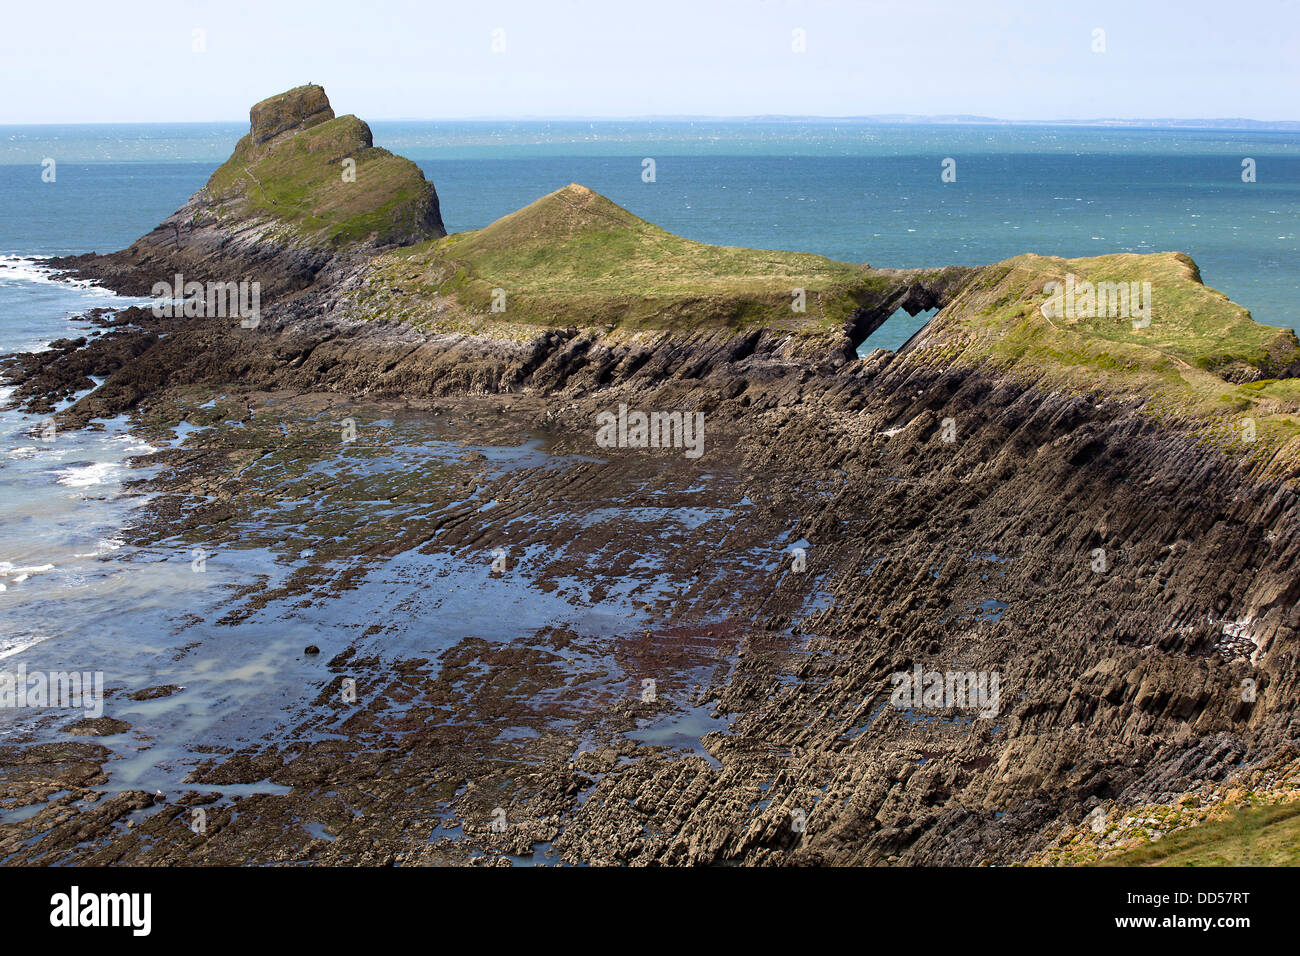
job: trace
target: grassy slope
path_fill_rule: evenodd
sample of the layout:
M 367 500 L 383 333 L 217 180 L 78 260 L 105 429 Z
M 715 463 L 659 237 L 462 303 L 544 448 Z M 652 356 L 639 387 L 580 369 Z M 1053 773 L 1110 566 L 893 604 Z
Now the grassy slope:
M 1031 345 L 1035 329 L 1075 333 L 1095 349 L 1112 346 L 1115 358 L 1134 356 L 1147 365 L 1164 356 L 1194 367 L 1231 376 L 1233 366 L 1263 368 L 1300 359 L 1300 346 L 1292 333 L 1255 323 L 1248 311 L 1202 283 L 1193 261 L 1179 253 L 1163 253 L 1147 255 L 1123 254 L 1068 260 L 1026 254 L 993 267 L 1006 273 L 1001 289 L 1022 294 L 997 300 L 987 313 L 995 322 L 1030 334 L 1012 337 L 1010 344 Z M 1043 288 L 1050 281 L 1063 282 L 1069 272 L 1081 282 L 1147 282 L 1151 284 L 1153 304 L 1148 328 L 1135 328 L 1130 318 L 1105 314 L 1085 317 L 1043 316 L 1041 307 L 1049 299 Z M 1069 360 L 1069 353 L 1059 353 L 1057 359 Z M 1027 324 L 1022 321 L 1026 317 L 1040 321 Z
M 1056 387 L 1087 393 L 1143 398 L 1149 415 L 1196 421 L 1206 442 L 1232 452 L 1271 458 L 1284 450 L 1286 460 L 1300 459 L 1300 379 L 1275 380 L 1268 377 L 1300 357 L 1300 345 L 1292 331 L 1257 324 L 1245 309 L 1201 284 L 1192 260 L 1178 253 L 1115 255 L 1069 260 L 1026 254 L 988 267 L 917 341 L 916 354 L 944 361 L 995 362 Z M 1049 298 L 1043 287 L 1050 281 L 1063 281 L 1068 271 L 1083 281 L 1150 281 L 1153 300 L 1150 327 L 1134 329 L 1131 318 L 1102 316 L 1070 318 L 1044 316 L 1042 308 Z M 1255 441 L 1246 442 L 1246 419 L 1254 421 Z M 1238 385 L 1223 376 L 1256 379 Z
M 335 245 L 377 237 L 381 242 L 410 230 L 417 210 L 433 191 L 416 165 L 383 149 L 369 146 L 369 129 L 356 116 L 348 115 L 324 121 L 267 147 L 257 148 L 248 135 L 241 139 L 231 157 L 213 174 L 205 188 L 218 205 L 219 217 L 265 218 L 278 222 L 287 238 L 315 245 Z M 343 182 L 341 161 L 349 156 L 356 161 L 356 182 Z
M 782 330 L 823 332 L 839 330 L 860 302 L 891 282 L 867 267 L 838 262 L 810 254 L 713 246 L 678 237 L 641 219 L 587 188 L 572 184 L 482 229 L 411 247 L 380 259 L 361 303 L 363 314 L 384 315 L 395 311 L 427 328 L 490 331 L 492 326 L 522 330 L 536 325 L 674 329 L 682 330 L 713 326 L 738 329 L 761 325 Z M 506 313 L 492 313 L 493 289 L 505 291 Z M 805 289 L 806 312 L 792 309 L 795 289 Z
M 1169 834 L 1157 842 L 1108 857 L 1101 865 L 1112 866 L 1300 866 L 1300 801 L 1277 805 L 1243 809 L 1226 818 Z
M 484 228 L 408 247 L 379 258 L 354 303 L 358 318 L 399 318 L 424 329 L 528 340 L 540 326 L 583 327 L 619 334 L 647 329 L 680 331 L 768 328 L 831 341 L 852 313 L 898 283 L 899 275 L 809 254 L 712 246 L 672 235 L 584 187 L 572 184 Z M 1300 358 L 1300 345 L 1293 332 L 1256 324 L 1247 310 L 1202 284 L 1193 262 L 1179 253 L 1065 259 L 1027 254 L 986 267 L 923 333 L 910 351 L 918 358 L 946 362 L 993 363 L 1057 388 L 1141 398 L 1149 415 L 1195 422 L 1206 442 L 1235 453 L 1300 461 L 1300 380 L 1269 378 Z M 1136 329 L 1128 316 L 1045 317 L 1046 284 L 1071 273 L 1084 282 L 1151 282 L 1153 302 L 1149 327 Z M 806 290 L 806 313 L 791 309 L 794 289 Z M 492 312 L 493 290 L 505 291 L 505 312 Z M 1255 440 L 1246 442 L 1245 419 L 1254 422 Z

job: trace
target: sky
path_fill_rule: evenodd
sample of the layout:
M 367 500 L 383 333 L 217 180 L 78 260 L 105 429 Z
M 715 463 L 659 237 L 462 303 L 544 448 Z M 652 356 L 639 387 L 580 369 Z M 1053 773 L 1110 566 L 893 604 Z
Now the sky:
M 307 81 L 323 85 L 336 109 L 370 120 L 555 117 L 970 114 L 1006 119 L 1185 118 L 1300 120 L 1300 0 L 1096 0 L 1086 3 L 1051 0 L 588 0 L 300 0 L 296 3 L 186 0 L 68 0 L 57 4 L 8 1 L 0 15 L 0 124 L 246 120 L 251 103 Z

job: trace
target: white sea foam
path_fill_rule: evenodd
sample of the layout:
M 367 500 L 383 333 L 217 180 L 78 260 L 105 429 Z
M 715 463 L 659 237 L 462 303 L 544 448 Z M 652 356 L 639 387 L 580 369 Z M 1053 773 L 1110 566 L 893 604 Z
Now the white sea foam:
M 87 465 L 70 467 L 57 472 L 57 482 L 68 487 L 87 487 L 112 483 L 115 479 L 118 469 L 118 464 L 111 462 L 99 462 Z
M 122 451 L 130 455 L 141 455 L 152 454 L 158 451 L 158 448 L 128 433 L 123 433 L 112 437 L 111 442 L 125 442 L 126 444 Z
M 121 539 L 115 538 L 106 538 L 99 541 L 94 551 L 86 553 L 76 554 L 75 557 L 80 558 L 90 558 L 99 557 L 121 548 L 125 542 Z
M 0 279 L 25 279 L 31 281 L 39 281 L 48 278 L 50 270 L 37 265 L 35 257 L 31 257 L 8 255 L 0 255 Z
M 0 638 L 0 659 L 8 658 L 42 642 L 49 638 L 43 637 L 22 635 L 24 636 L 8 636 Z
M 51 564 L 19 566 L 7 561 L 0 561 L 0 576 L 8 579 L 10 583 L 23 583 L 33 574 L 41 574 L 53 570 L 55 566 Z
M 93 284 L 90 280 L 80 279 L 60 279 L 54 270 L 41 264 L 37 257 L 9 255 L 0 255 L 0 281 L 17 281 L 56 283 L 89 289 Z

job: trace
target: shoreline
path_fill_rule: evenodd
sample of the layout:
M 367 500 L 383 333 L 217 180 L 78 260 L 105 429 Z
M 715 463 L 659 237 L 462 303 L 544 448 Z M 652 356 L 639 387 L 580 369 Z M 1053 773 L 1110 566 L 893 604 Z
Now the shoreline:
M 0 859 L 12 863 L 967 865 L 1098 861 L 1091 820 L 1144 816 L 1102 855 L 1164 837 L 1151 807 L 1199 807 L 1244 779 L 1271 795 L 1293 792 L 1300 599 L 1300 341 L 1203 285 L 1195 262 L 1179 252 L 1063 259 L 1026 253 L 983 267 L 901 270 L 683 240 L 574 182 L 477 231 L 445 235 L 434 188 L 412 163 L 372 147 L 369 128 L 308 85 L 258 103 L 234 155 L 182 209 L 125 251 L 50 261 L 124 292 L 148 290 L 159 276 L 261 283 L 257 318 L 160 316 L 137 306 L 90 316 L 99 332 L 0 360 L 12 407 L 55 417 L 64 430 L 123 415 L 156 445 L 144 514 L 130 541 L 136 573 L 103 634 L 69 642 L 111 674 L 104 715 L 63 726 L 55 714 L 29 739 L 0 748 Z M 856 356 L 856 346 L 897 310 L 938 313 L 898 351 Z M 1143 289 L 1141 316 L 1093 307 L 1092 289 Z M 1046 293 L 1060 284 L 1090 291 L 1055 310 Z M 625 410 L 636 410 L 671 447 L 654 449 Z M 340 151 L 370 175 L 351 182 L 332 166 Z M 36 646 L 31 663 L 57 669 L 56 648 Z
M 666 605 L 650 624 L 652 654 L 681 653 L 732 620 L 727 669 L 704 678 L 704 697 L 674 695 L 671 713 L 704 732 L 703 753 L 619 744 L 659 710 L 643 711 L 635 672 L 601 693 L 623 696 L 582 713 L 608 715 L 589 731 L 520 737 L 514 749 L 546 757 L 503 834 L 478 794 L 494 776 L 490 746 L 443 752 L 440 708 L 464 708 L 470 699 L 435 689 L 491 648 L 464 640 L 421 665 L 414 657 L 350 669 L 365 650 L 321 646 L 330 678 L 302 714 L 318 723 L 337 711 L 328 701 L 345 675 L 373 679 L 377 699 L 345 731 L 347 762 L 329 758 L 328 785 L 302 772 L 338 745 L 304 744 L 291 729 L 268 748 L 219 756 L 193 780 L 212 791 L 169 790 L 161 811 L 143 789 L 86 805 L 74 801 L 14 823 L 27 838 L 57 820 L 32 861 L 68 852 L 59 834 L 95 821 L 100 849 L 84 861 L 253 860 L 440 862 L 523 860 L 541 851 L 544 862 L 1018 862 L 1044 847 L 1058 828 L 1095 807 L 1143 803 L 1193 788 L 1177 768 L 1234 740 L 1232 766 L 1276 759 L 1295 694 L 1285 670 L 1285 621 L 1255 667 L 1224 643 L 1216 621 L 1270 616 L 1217 605 L 1213 578 L 1237 580 L 1240 544 L 1222 539 L 1213 514 L 1233 499 L 1255 548 L 1255 591 L 1286 579 L 1289 563 L 1276 544 L 1298 518 L 1294 487 L 1224 460 L 1208 472 L 1177 464 L 1204 455 L 1193 434 L 1149 427 L 1136 406 L 1109 400 L 1101 408 L 986 372 L 931 368 L 899 356 L 877 355 L 847 370 L 742 372 L 729 363 L 696 377 L 635 376 L 598 389 L 378 400 L 395 411 L 427 409 L 456 426 L 456 442 L 514 444 L 522 433 L 544 426 L 555 454 L 595 459 L 605 501 L 634 501 L 614 489 L 650 467 L 661 482 L 678 473 L 687 488 L 717 468 L 719 449 L 733 449 L 745 478 L 735 494 L 704 484 L 714 502 L 748 500 L 762 517 L 743 526 L 810 542 L 808 575 L 757 576 L 688 544 L 657 568 L 711 579 L 737 603 L 721 618 Z M 267 428 L 297 405 L 314 416 L 355 403 L 348 392 L 214 390 L 202 381 L 162 388 L 134 413 L 146 436 L 182 420 L 203 426 L 197 407 L 224 393 L 209 429 L 191 432 L 186 446 L 158 453 L 166 469 L 152 513 L 156 529 L 203 541 L 213 528 L 239 525 L 274 486 L 246 471 L 250 453 L 303 461 L 346 446 L 304 434 L 257 445 L 233 426 L 241 407 L 258 409 Z M 386 776 L 373 762 L 394 743 L 403 759 L 450 761 L 463 784 L 407 802 L 412 821 L 458 820 L 424 852 L 389 820 L 360 821 L 260 850 L 271 832 L 325 815 L 321 794 Z M 915 663 L 999 671 L 1011 705 L 992 738 L 980 720 L 917 724 L 886 709 L 890 673 Z M 639 408 L 700 407 L 711 437 L 704 459 L 596 446 L 596 414 L 622 401 Z M 489 654 L 490 669 L 532 686 L 568 687 L 561 661 L 575 638 L 538 633 L 518 662 Z M 300 584 L 278 596 L 259 585 L 224 611 L 225 628 L 280 601 L 343 602 L 355 591 L 333 591 L 326 565 L 299 567 Z M 603 563 L 591 583 L 609 588 L 661 539 L 633 524 L 610 527 L 602 540 L 630 563 Z M 433 540 L 422 533 L 356 537 L 337 552 L 347 562 L 418 553 Z M 621 793 L 656 794 L 656 840 L 624 843 Z M 510 514 L 531 523 L 552 514 L 556 493 L 507 483 Z M 725 813 L 772 774 L 788 783 L 757 817 Z M 254 787 L 269 775 L 293 790 L 205 803 L 221 787 Z M 219 824 L 200 844 L 183 836 L 186 816 L 201 804 Z M 816 781 L 850 801 L 825 819 L 812 812 Z M 490 533 L 478 529 L 477 505 L 457 525 L 487 562 Z M 1089 571 L 1091 545 L 1114 547 L 1114 578 Z M 385 713 L 433 694 L 415 717 L 386 730 Z M 938 425 L 948 413 L 961 416 L 962 443 L 945 449 Z M 1261 682 L 1260 703 L 1244 707 L 1235 692 L 1244 673 Z M 149 815 L 150 850 L 126 820 Z M 1150 571 L 1182 580 L 1172 602 Z M 791 832 L 782 820 L 801 808 L 811 829 Z M 388 585 L 389 599 L 422 593 L 426 585 Z M 991 587 L 1003 608 L 995 617 L 978 609 Z M 1139 636 L 1163 620 L 1171 630 L 1153 644 Z M 710 712 L 728 716 L 725 732 L 708 734 Z M 217 504 L 186 506 L 186 496 L 215 492 Z M 768 546 L 761 566 L 790 559 L 778 546 Z M 562 562 L 541 581 L 566 579 L 577 570 Z M 1089 776 L 1052 771 L 1066 756 Z M 825 586 L 830 605 L 800 612 Z M 682 679 L 681 663 L 667 667 L 666 689 Z M 1089 713 L 1086 740 L 1071 728 Z M 403 790 L 418 778 L 394 768 Z

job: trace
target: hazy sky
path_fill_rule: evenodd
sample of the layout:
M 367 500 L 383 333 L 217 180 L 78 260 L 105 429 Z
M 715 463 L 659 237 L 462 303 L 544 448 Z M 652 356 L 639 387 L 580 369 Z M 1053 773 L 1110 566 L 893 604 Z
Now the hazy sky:
M 1294 0 L 1102 0 L 1086 3 L 1045 0 L 641 0 L 368 0 L 304 0 L 298 3 L 173 0 L 34 2 L 7 0 L 0 18 L 0 123 L 244 120 L 254 101 L 306 81 L 324 85 L 335 108 L 367 119 L 554 116 L 966 113 L 1013 119 L 1072 119 L 1106 117 L 1239 117 L 1300 120 L 1300 4 Z M 1105 52 L 1093 53 L 1096 28 L 1105 30 Z M 796 30 L 803 30 L 807 52 L 795 53 Z

